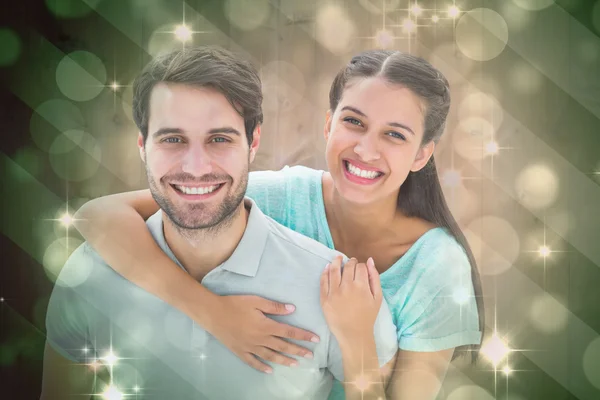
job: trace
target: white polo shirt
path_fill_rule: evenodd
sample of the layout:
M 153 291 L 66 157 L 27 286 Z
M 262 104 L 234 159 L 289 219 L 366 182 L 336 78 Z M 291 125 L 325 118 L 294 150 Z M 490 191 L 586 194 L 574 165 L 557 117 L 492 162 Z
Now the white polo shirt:
M 107 265 L 87 243 L 77 249 L 64 266 L 52 294 L 47 315 L 47 340 L 56 351 L 75 362 L 90 364 L 95 360 L 108 364 L 110 351 L 118 358 L 111 371 L 114 386 L 124 394 L 136 394 L 145 399 L 326 399 L 331 389 L 333 377 L 343 382 L 343 368 L 340 347 L 327 326 L 320 304 L 320 275 L 326 264 L 340 254 L 313 240 L 284 227 L 263 214 L 253 201 L 245 198 L 251 208 L 246 230 L 237 248 L 228 260 L 207 274 L 200 283 L 218 295 L 252 294 L 296 306 L 296 310 L 288 316 L 271 316 L 275 320 L 311 331 L 320 336 L 320 343 L 296 342 L 314 352 L 314 359 L 297 358 L 299 366 L 290 367 L 272 364 L 273 374 L 261 373 L 246 365 L 211 335 L 178 310 L 123 278 Z M 396 330 L 385 300 L 374 328 L 380 365 L 387 363 L 397 351 Z M 146 222 L 156 242 L 166 254 L 181 266 L 165 242 L 162 215 L 161 210 Z

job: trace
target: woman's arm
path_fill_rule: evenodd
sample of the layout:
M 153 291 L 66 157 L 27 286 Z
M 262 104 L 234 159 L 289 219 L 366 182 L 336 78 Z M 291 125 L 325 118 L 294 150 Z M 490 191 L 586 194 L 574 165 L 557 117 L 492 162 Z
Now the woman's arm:
M 182 311 L 219 340 L 235 354 L 251 366 L 265 372 L 270 372 L 271 368 L 259 361 L 257 357 L 280 364 L 291 365 L 295 360 L 280 354 L 284 353 L 308 357 L 312 355 L 308 350 L 284 340 L 286 338 L 309 341 L 318 341 L 318 337 L 312 333 L 274 321 L 263 314 L 290 314 L 294 307 L 254 296 L 219 296 L 212 293 L 175 264 L 158 246 L 146 226 L 145 221 L 159 209 L 148 189 L 102 197 L 86 203 L 74 216 L 74 225 L 91 245 L 113 269 L 127 279 Z
M 388 399 L 401 400 L 432 400 L 436 399 L 447 371 L 454 352 L 454 348 L 435 352 L 416 352 L 400 350 L 388 389 L 389 394 Z
M 392 362 L 380 369 L 377 351 L 373 333 L 376 319 L 382 303 L 382 295 L 379 277 L 371 258 L 366 265 L 353 258 L 348 261 L 341 273 L 341 257 L 337 257 L 331 264 L 327 266 L 321 278 L 321 303 L 329 327 L 339 343 L 342 355 L 344 375 L 344 389 L 347 400 L 385 399 L 386 378 L 389 374 Z

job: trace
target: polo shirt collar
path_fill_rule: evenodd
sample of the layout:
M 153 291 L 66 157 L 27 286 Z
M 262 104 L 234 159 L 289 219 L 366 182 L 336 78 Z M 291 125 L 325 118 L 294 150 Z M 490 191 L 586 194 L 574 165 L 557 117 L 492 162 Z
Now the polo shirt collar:
M 245 231 L 238 245 L 229 259 L 217 267 L 235 273 L 251 277 L 256 276 L 262 256 L 270 231 L 269 222 L 267 218 L 252 199 L 245 197 L 244 200 L 246 206 L 250 206 L 249 215 Z M 162 216 L 162 210 L 160 210 L 147 220 L 147 224 L 151 232 L 157 241 L 162 250 L 182 268 L 186 270 L 176 258 L 167 244 L 164 236 Z
M 251 277 L 256 276 L 267 240 L 270 232 L 269 222 L 267 218 L 252 199 L 245 197 L 245 204 L 251 206 L 246 228 L 241 240 L 231 256 L 221 266 L 221 268 L 231 272 Z

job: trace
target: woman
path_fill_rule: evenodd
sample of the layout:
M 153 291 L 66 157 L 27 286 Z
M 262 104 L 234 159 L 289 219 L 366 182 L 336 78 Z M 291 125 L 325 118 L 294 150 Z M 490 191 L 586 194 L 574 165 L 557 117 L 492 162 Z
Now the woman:
M 330 90 L 330 105 L 325 126 L 327 172 L 301 167 L 286 168 L 282 170 L 252 173 L 247 193 L 267 215 L 284 225 L 361 261 L 366 261 L 379 272 L 383 294 L 390 307 L 397 328 L 400 352 L 387 392 L 391 399 L 432 399 L 436 396 L 451 359 L 458 354 L 454 349 L 469 350 L 476 357 L 484 325 L 480 282 L 473 256 L 463 235 L 445 203 L 433 158 L 435 145 L 442 135 L 450 105 L 448 81 L 425 60 L 400 52 L 375 50 L 356 55 L 336 76 Z M 87 203 L 76 215 L 76 226 L 111 266 L 125 277 L 183 311 L 249 364 L 264 371 L 267 367 L 258 358 L 289 365 L 294 360 L 282 354 L 311 356 L 305 350 L 281 339 L 285 337 L 308 340 L 311 334 L 273 323 L 262 313 L 287 313 L 281 306 L 263 299 L 245 296 L 225 296 L 214 302 L 215 296 L 177 267 L 155 244 L 143 222 L 159 208 L 147 190 L 104 197 Z M 372 302 L 374 294 L 344 280 L 337 261 L 324 271 L 322 279 L 322 303 L 326 318 L 338 341 L 343 342 L 352 317 L 372 322 L 373 307 L 356 308 L 356 304 Z M 358 396 L 358 392 L 345 385 L 348 398 Z M 457 291 L 470 295 L 458 302 L 454 300 Z M 372 348 L 371 334 L 364 344 Z M 331 396 L 342 393 L 338 385 Z

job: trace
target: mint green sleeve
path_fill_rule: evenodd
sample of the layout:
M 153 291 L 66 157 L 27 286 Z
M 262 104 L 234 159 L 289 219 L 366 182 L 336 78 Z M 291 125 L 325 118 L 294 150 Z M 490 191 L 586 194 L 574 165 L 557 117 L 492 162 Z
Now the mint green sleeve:
M 421 249 L 415 259 L 411 270 L 398 284 L 398 291 L 388 299 L 395 318 L 400 349 L 411 351 L 430 352 L 453 348 L 464 345 L 478 344 L 481 339 L 477 309 L 471 277 L 471 267 L 466 254 L 460 245 L 451 238 Z
M 263 213 L 272 218 L 277 222 L 285 226 L 288 226 L 288 188 L 290 175 L 289 168 L 287 166 L 278 171 L 256 171 L 249 174 L 248 186 L 246 196 L 254 200 Z

